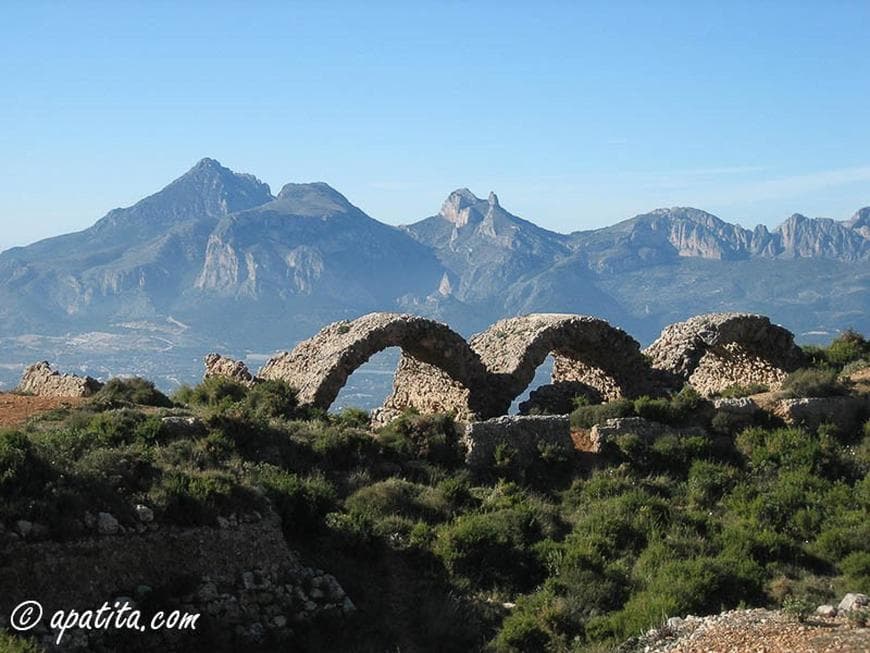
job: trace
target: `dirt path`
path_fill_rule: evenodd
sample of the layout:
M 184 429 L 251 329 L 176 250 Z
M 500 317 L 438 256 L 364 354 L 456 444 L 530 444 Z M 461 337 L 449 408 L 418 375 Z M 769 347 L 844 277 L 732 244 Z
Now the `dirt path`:
M 86 400 L 79 398 L 69 398 L 47 397 L 28 396 L 5 393 L 0 393 L 0 427 L 14 427 L 22 424 L 33 415 L 63 407 L 79 405 Z

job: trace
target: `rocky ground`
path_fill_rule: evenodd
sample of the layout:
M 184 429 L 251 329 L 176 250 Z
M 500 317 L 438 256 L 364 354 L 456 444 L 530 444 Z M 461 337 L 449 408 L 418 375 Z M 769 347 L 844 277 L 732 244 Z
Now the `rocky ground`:
M 850 618 L 850 611 L 841 607 L 851 600 L 865 601 L 866 596 L 851 594 L 844 598 L 839 611 L 831 606 L 820 606 L 816 614 L 808 617 L 802 623 L 794 615 L 781 611 L 764 609 L 734 610 L 706 617 L 671 618 L 662 626 L 627 642 L 618 648 L 618 653 L 830 653 L 870 653 L 870 626 L 867 621 Z M 861 605 L 850 606 L 853 610 L 864 609 Z
M 45 397 L 0 393 L 0 427 L 12 427 L 22 424 L 30 417 L 39 413 L 63 407 L 72 406 L 82 403 L 85 399 L 75 398 Z

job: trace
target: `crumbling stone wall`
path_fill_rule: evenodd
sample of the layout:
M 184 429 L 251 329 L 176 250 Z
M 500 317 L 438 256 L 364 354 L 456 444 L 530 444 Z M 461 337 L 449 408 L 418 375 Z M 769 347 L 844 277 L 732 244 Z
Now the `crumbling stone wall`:
M 138 650 L 155 651 L 201 650 L 203 632 L 218 636 L 227 649 L 238 650 L 250 645 L 289 640 L 296 625 L 321 618 L 342 618 L 356 609 L 334 576 L 306 565 L 288 547 L 275 513 L 243 515 L 219 520 L 219 527 L 178 527 L 155 523 L 149 510 L 138 527 L 123 527 L 108 513 L 100 513 L 92 537 L 62 543 L 37 538 L 35 524 L 9 532 L 0 525 L 0 549 L 4 562 L 0 569 L 0 615 L 9 615 L 17 604 L 25 599 L 39 601 L 48 617 L 57 610 L 96 610 L 105 602 L 128 601 L 149 620 L 155 610 L 201 613 L 196 630 L 187 633 L 168 630 L 134 634 Z M 64 637 L 62 651 L 126 650 L 107 641 L 115 632 L 70 630 Z M 31 632 L 50 650 L 56 650 L 46 616 L 43 625 Z M 153 592 L 166 597 L 158 603 L 148 599 Z
M 668 376 L 672 384 L 687 382 L 707 397 L 735 384 L 761 383 L 777 390 L 785 377 L 804 363 L 803 353 L 794 343 L 793 334 L 781 326 L 775 325 L 765 316 L 746 313 L 715 313 L 695 317 L 666 327 L 658 339 L 644 352 L 650 357 L 653 367 Z
M 473 468 L 485 468 L 493 465 L 496 450 L 500 445 L 509 446 L 514 457 L 513 463 L 522 468 L 535 463 L 540 457 L 542 448 L 553 447 L 567 452 L 573 449 L 568 415 L 558 416 L 504 416 L 484 421 L 467 423 L 463 441 L 466 451 L 466 463 Z
M 30 365 L 25 371 L 17 388 L 18 392 L 24 392 L 38 396 L 59 397 L 88 397 L 102 388 L 103 384 L 94 378 L 87 376 L 82 377 L 69 374 L 62 374 L 52 369 L 47 360 Z

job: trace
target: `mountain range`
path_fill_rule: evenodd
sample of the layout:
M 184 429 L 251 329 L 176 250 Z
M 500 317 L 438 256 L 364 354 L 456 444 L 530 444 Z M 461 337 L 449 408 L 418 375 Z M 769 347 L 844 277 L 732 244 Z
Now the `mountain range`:
M 772 231 L 762 225 L 749 230 L 692 207 L 658 209 L 605 228 L 562 234 L 545 229 L 504 209 L 493 192 L 484 200 L 465 188 L 451 192 L 437 214 L 395 228 L 370 217 L 325 183 L 287 184 L 276 195 L 255 176 L 233 172 L 212 159 L 204 159 L 165 188 L 130 207 L 114 209 L 88 229 L 0 252 L 0 382 L 7 382 L 30 359 L 52 356 L 68 366 L 98 372 L 152 373 L 168 384 L 197 376 L 202 353 L 216 349 L 250 357 L 289 347 L 328 322 L 377 310 L 408 311 L 442 319 L 467 335 L 501 317 L 535 311 L 587 313 L 604 317 L 648 343 L 667 324 L 699 312 L 745 310 L 766 313 L 807 340 L 826 337 L 848 326 L 867 331 L 870 295 L 870 206 L 844 221 L 793 215 Z

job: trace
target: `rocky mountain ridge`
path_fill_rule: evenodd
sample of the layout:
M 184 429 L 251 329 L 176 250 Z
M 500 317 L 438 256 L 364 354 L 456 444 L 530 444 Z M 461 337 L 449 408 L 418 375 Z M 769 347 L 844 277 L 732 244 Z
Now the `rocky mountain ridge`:
M 0 375 L 18 376 L 24 364 L 50 355 L 68 367 L 99 359 L 133 361 L 113 368 L 137 370 L 146 358 L 186 350 L 173 378 L 218 343 L 223 350 L 268 353 L 311 335 L 326 323 L 375 311 L 404 311 L 441 319 L 467 335 L 503 317 L 533 312 L 564 312 L 596 315 L 629 330 L 650 343 L 665 325 L 698 313 L 735 310 L 765 313 L 798 333 L 832 333 L 849 326 L 866 331 L 870 302 L 870 206 L 842 222 L 794 215 L 777 228 L 744 229 L 695 208 L 659 209 L 601 229 L 560 235 L 506 211 L 494 192 L 484 199 L 463 188 L 450 193 L 437 214 L 397 228 L 377 221 L 325 183 L 287 184 L 276 194 L 253 175 L 235 173 L 212 159 L 203 159 L 181 177 L 130 207 L 114 209 L 88 229 L 0 252 Z

